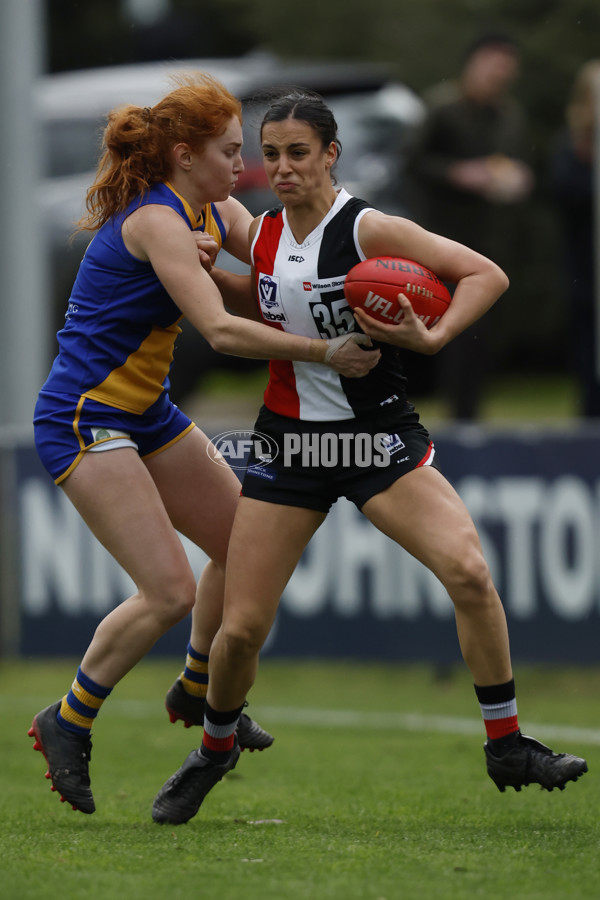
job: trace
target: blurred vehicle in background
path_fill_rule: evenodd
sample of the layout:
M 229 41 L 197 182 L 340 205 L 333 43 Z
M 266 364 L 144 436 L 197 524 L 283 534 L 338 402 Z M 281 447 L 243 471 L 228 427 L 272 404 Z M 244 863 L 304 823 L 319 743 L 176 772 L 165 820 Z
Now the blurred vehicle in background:
M 43 77 L 38 86 L 36 100 L 42 143 L 43 180 L 40 186 L 41 210 L 49 249 L 51 321 L 54 332 L 61 328 L 71 287 L 90 236 L 89 232 L 74 233 L 75 223 L 84 213 L 86 191 L 93 181 L 107 113 L 123 103 L 150 107 L 174 86 L 169 77 L 178 72 L 203 70 L 213 75 L 243 101 L 245 171 L 238 179 L 235 195 L 255 216 L 276 203 L 264 176 L 258 131 L 269 93 L 283 85 L 298 85 L 321 93 L 338 121 L 343 150 L 336 172 L 337 182 L 386 213 L 405 214 L 403 199 L 403 162 L 408 138 L 425 113 L 422 102 L 407 86 L 391 79 L 384 66 L 351 62 L 285 62 L 264 53 L 233 59 L 202 59 L 136 64 L 65 72 Z M 265 363 L 216 354 L 201 336 L 186 326 L 177 343 L 171 393 L 176 402 L 193 390 L 204 372 L 216 368 L 244 371 Z M 218 265 L 241 273 L 246 268 L 223 251 L 219 256 Z

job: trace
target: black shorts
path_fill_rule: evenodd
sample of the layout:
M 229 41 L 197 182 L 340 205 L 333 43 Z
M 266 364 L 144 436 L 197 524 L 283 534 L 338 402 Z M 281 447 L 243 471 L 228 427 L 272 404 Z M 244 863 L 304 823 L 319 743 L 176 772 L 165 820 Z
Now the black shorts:
M 241 491 L 242 496 L 283 505 L 313 509 L 327 513 L 339 497 L 346 497 L 360 509 L 369 499 L 389 486 L 404 474 L 418 467 L 430 465 L 438 469 L 433 442 L 411 405 L 398 410 L 393 406 L 375 416 L 325 422 L 308 422 L 282 416 L 262 407 L 255 425 L 254 439 Z

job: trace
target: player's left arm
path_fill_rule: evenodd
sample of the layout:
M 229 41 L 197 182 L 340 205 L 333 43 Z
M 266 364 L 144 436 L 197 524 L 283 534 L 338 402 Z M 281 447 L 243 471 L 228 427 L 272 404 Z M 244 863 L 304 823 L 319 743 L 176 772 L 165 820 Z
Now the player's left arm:
M 223 242 L 224 249 L 237 259 L 249 265 L 250 261 L 249 229 L 253 220 L 251 213 L 238 201 L 230 196 L 227 200 L 214 203 L 224 225 L 226 236 Z
M 214 267 L 211 271 L 211 276 L 222 296 L 226 307 L 237 316 L 258 321 L 262 321 L 256 300 L 253 295 L 251 274 L 243 275 L 232 273 L 227 270 Z
M 354 314 L 362 330 L 375 340 L 391 343 L 426 354 L 434 354 L 482 316 L 508 288 L 508 277 L 494 262 L 464 245 L 428 231 L 408 219 L 371 211 L 363 216 L 359 224 L 358 237 L 361 248 L 367 257 L 386 256 L 401 257 L 414 260 L 436 273 L 441 280 L 456 285 L 453 298 L 447 310 L 436 324 L 428 330 L 414 313 L 409 300 L 400 294 L 399 302 L 406 314 L 399 325 L 387 325 L 377 322 L 363 310 L 355 310 Z
M 209 271 L 221 294 L 228 309 L 235 314 L 256 321 L 262 321 L 253 293 L 250 274 L 236 274 L 215 265 Z M 250 244 L 249 231 L 253 218 L 247 209 L 238 201 L 231 197 L 224 201 L 215 204 L 227 233 L 222 247 L 234 257 L 244 263 L 250 265 Z

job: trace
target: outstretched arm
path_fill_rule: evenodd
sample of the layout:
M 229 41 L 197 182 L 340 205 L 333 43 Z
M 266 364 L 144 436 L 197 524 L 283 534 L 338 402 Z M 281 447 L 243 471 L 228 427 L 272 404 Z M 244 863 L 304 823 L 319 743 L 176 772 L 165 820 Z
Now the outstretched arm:
M 157 276 L 177 306 L 195 328 L 202 333 L 217 352 L 261 359 L 292 359 L 300 361 L 325 363 L 330 342 L 287 333 L 260 323 L 233 316 L 225 310 L 222 298 L 213 280 L 200 263 L 196 242 L 191 232 L 179 215 L 168 207 L 148 205 L 139 208 L 126 219 L 123 225 L 123 237 L 129 251 L 138 258 L 148 260 L 152 265 Z M 362 354 L 362 358 L 352 362 L 349 377 L 356 377 L 357 365 L 363 375 L 372 367 L 371 354 Z M 360 348 L 355 346 L 355 355 L 361 354 Z M 340 360 L 339 352 L 330 358 Z

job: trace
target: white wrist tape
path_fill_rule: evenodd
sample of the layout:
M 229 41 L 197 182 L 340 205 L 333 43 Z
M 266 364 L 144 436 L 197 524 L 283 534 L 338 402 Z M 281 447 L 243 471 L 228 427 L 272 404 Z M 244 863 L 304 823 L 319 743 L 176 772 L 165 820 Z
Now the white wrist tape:
M 367 345 L 371 345 L 371 339 L 366 335 L 354 332 L 351 332 L 334 338 L 327 339 L 327 343 L 328 345 L 324 362 L 328 364 L 335 353 L 345 344 L 350 340 L 357 344 Z

